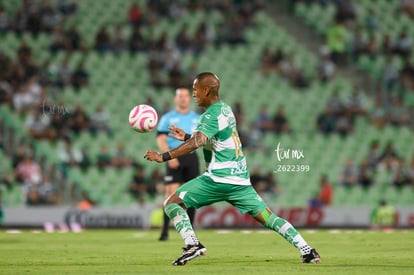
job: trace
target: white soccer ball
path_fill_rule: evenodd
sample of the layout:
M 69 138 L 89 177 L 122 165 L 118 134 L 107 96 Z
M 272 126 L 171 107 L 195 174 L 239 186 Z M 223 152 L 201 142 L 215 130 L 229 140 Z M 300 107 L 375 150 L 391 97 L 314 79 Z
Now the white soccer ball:
M 131 127 L 136 131 L 142 133 L 150 132 L 151 131 L 157 126 L 158 120 L 158 115 L 155 109 L 149 105 L 143 104 L 135 106 L 130 112 L 129 115 L 129 122 Z

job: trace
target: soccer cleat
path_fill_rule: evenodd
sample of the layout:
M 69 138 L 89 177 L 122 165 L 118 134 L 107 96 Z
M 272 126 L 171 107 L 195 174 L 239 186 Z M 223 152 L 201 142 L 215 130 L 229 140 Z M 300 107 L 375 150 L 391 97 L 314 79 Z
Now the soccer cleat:
M 172 264 L 176 266 L 180 265 L 184 265 L 189 261 L 198 257 L 201 256 L 205 255 L 207 250 L 206 249 L 201 243 L 199 243 L 195 245 L 187 245 L 187 246 L 183 248 L 183 252 L 182 256 L 173 261 Z
M 311 249 L 310 253 L 305 255 L 303 255 L 301 256 L 302 260 L 302 263 L 320 263 L 320 256 L 318 252 L 314 249 Z

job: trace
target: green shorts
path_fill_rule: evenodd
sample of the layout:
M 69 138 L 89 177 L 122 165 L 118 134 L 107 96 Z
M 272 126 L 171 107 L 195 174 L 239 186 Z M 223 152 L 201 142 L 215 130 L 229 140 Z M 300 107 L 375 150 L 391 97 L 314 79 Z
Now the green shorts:
M 251 185 L 235 185 L 215 182 L 208 176 L 201 175 L 189 181 L 182 185 L 176 190 L 176 194 L 180 197 L 187 208 L 192 207 L 197 208 L 215 203 L 216 202 L 226 201 L 238 209 L 242 213 L 248 213 L 253 216 L 260 214 L 267 206 L 266 204 Z

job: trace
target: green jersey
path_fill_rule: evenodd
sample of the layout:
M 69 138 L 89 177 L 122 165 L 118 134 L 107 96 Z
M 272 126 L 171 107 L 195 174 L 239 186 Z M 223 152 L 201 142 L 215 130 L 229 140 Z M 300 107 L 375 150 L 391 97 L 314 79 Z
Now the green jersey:
M 201 132 L 208 137 L 208 141 L 203 146 L 204 157 L 207 167 L 207 171 L 203 174 L 209 177 L 215 182 L 237 185 L 251 185 L 247 168 L 246 160 L 242 148 L 236 125 L 236 120 L 230 106 L 220 101 L 209 106 L 201 116 L 195 130 Z

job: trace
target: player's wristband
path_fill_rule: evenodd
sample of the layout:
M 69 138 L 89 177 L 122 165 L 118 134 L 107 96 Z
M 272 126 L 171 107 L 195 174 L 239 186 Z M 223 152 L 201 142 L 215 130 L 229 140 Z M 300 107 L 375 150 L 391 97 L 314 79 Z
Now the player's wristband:
M 166 152 L 162 154 L 162 161 L 164 162 L 172 159 L 170 153 L 168 152 Z
M 185 141 L 191 138 L 191 135 L 186 133 L 184 137 L 184 141 Z

